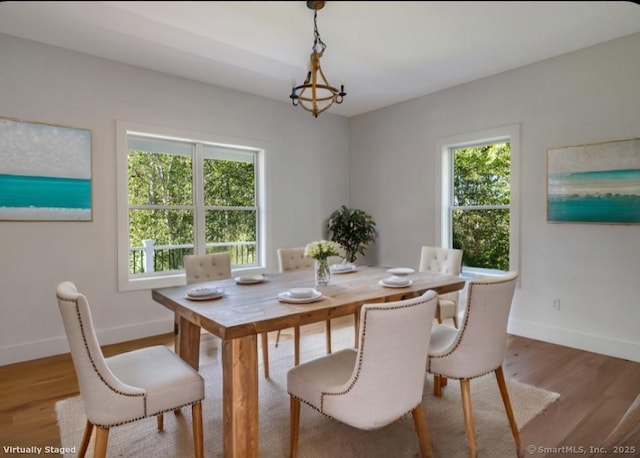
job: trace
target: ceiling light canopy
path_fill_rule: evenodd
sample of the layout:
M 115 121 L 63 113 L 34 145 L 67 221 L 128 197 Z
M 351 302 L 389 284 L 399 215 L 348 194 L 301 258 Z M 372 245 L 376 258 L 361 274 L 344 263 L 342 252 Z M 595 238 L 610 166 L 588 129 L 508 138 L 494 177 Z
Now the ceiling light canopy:
M 322 40 L 318 31 L 317 24 L 317 11 L 325 6 L 325 1 L 307 1 L 307 8 L 314 10 L 314 42 L 308 66 L 308 72 L 303 84 L 296 86 L 294 80 L 290 97 L 294 106 L 300 106 L 305 110 L 311 113 L 317 118 L 319 114 L 330 108 L 334 103 L 341 104 L 346 93 L 344 91 L 344 82 L 343 80 L 339 90 L 329 84 L 324 74 L 320 65 L 320 60 L 326 48 L 326 44 Z

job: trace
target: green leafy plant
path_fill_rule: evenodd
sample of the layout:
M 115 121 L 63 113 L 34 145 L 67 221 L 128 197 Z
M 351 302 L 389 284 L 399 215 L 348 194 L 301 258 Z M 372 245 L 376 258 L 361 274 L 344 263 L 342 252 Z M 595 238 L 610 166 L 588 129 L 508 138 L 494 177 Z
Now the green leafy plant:
M 376 224 L 372 217 L 361 209 L 354 209 L 344 205 L 332 213 L 328 221 L 328 228 L 331 240 L 339 244 L 344 250 L 345 254 L 344 259 L 348 262 L 355 262 L 358 253 L 364 255 L 370 244 L 375 241 L 377 235 L 376 228 Z

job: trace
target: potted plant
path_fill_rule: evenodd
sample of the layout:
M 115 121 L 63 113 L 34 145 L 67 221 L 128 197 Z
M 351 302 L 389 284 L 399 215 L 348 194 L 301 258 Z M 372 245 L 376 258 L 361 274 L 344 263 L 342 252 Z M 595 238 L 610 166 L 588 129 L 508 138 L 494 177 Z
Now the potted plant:
M 358 254 L 364 255 L 369 245 L 376 240 L 376 224 L 371 216 L 361 209 L 350 208 L 343 205 L 331 214 L 328 221 L 328 228 L 331 240 L 339 244 L 344 250 L 344 258 L 345 262 L 351 263 L 355 262 Z

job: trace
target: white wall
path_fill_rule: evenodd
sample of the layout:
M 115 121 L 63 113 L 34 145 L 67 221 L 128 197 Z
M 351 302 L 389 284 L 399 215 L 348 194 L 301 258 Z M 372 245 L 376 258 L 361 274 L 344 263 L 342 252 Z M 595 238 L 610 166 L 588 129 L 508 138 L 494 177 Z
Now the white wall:
M 277 270 L 276 249 L 280 247 L 299 246 L 324 235 L 323 224 L 333 210 L 348 201 L 348 120 L 325 112 L 319 119 L 287 103 L 289 87 L 284 87 L 281 103 L 27 41 L 0 34 L 0 116 L 88 129 L 92 130 L 93 152 L 93 222 L 0 222 L 0 365 L 69 351 L 54 295 L 55 286 L 62 280 L 73 280 L 89 298 L 99 339 L 104 344 L 172 331 L 172 314 L 151 300 L 149 291 L 118 293 L 116 263 L 116 143 L 115 124 L 118 119 L 235 137 L 255 139 L 267 145 L 268 227 L 268 270 Z
M 350 187 L 351 205 L 368 210 L 377 221 L 380 235 L 376 245 L 378 262 L 388 265 L 417 266 L 420 246 L 441 243 L 436 238 L 434 188 L 437 139 L 520 123 L 521 151 L 521 245 L 520 262 L 521 284 L 516 293 L 509 326 L 512 333 L 623 358 L 640 361 L 640 301 L 637 294 L 640 277 L 640 225 L 550 224 L 546 222 L 546 152 L 549 148 L 640 137 L 640 33 L 627 37 L 355 117 L 350 119 Z M 552 298 L 561 299 L 561 311 L 553 311 Z

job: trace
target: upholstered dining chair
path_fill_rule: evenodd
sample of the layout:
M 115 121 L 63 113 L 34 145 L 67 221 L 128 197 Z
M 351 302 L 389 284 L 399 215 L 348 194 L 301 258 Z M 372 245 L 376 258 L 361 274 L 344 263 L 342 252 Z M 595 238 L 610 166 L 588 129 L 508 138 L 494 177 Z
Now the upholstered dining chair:
M 191 284 L 226 279 L 231 278 L 232 274 L 231 267 L 230 253 L 224 252 L 222 253 L 216 253 L 200 255 L 184 255 L 183 260 L 187 284 Z M 270 378 L 269 366 L 268 345 L 268 337 L 267 333 L 261 333 L 261 345 L 263 362 L 264 378 Z M 178 348 L 178 342 L 176 338 L 176 348 Z M 176 322 L 176 330 L 178 325 Z
M 281 248 L 277 250 L 278 259 L 280 272 L 284 272 L 298 270 L 307 270 L 311 271 L 314 267 L 314 259 L 304 256 L 305 247 L 297 247 L 295 248 Z M 300 326 L 294 326 L 294 364 L 297 366 L 300 362 Z M 326 343 L 327 353 L 331 354 L 331 319 L 325 320 Z M 281 333 L 279 329 L 276 338 L 276 346 L 278 345 Z
M 459 275 L 461 271 L 463 250 L 455 249 L 451 249 L 427 246 L 423 246 L 421 252 L 419 267 L 419 271 L 424 272 L 443 273 L 453 275 Z M 452 318 L 455 328 L 458 328 L 458 313 L 459 291 L 450 293 L 439 295 L 438 306 L 436 317 L 440 325 L 444 319 Z
M 437 294 L 433 291 L 428 291 L 421 296 L 394 302 L 366 304 L 361 307 L 359 325 L 359 344 L 357 349 L 347 349 L 304 363 L 289 370 L 287 374 L 287 390 L 290 395 L 291 413 L 290 456 L 297 457 L 301 401 L 324 414 L 353 427 L 366 430 L 374 430 L 384 427 L 411 411 L 419 441 L 422 456 L 431 456 L 431 445 L 422 406 L 425 377 L 424 369 L 429 347 L 431 324 L 434 320 L 437 303 Z
M 184 255 L 183 260 L 186 277 L 186 283 L 190 284 L 231 278 L 232 274 L 230 256 L 226 251 L 222 253 L 216 253 L 200 255 Z
M 113 427 L 157 415 L 157 428 L 163 430 L 163 413 L 189 405 L 192 409 L 192 424 L 195 456 L 203 457 L 203 434 L 201 402 L 204 398 L 204 382 L 200 374 L 165 346 L 158 345 L 128 352 L 105 358 L 97 340 L 87 298 L 77 290 L 75 284 L 67 281 L 59 284 L 56 289 L 56 296 L 66 333 L 87 419 L 86 425 L 78 455 L 84 458 L 95 426 L 96 433 L 94 454 L 96 458 L 106 456 L 109 431 Z
M 448 378 L 460 380 L 464 418 L 470 457 L 476 457 L 477 449 L 471 402 L 470 380 L 494 371 L 519 456 L 522 454 L 519 432 L 512 409 L 502 367 L 506 349 L 507 324 L 518 275 L 518 272 L 509 272 L 504 275 L 473 280 L 468 283 L 467 301 L 461 329 L 457 330 L 447 326 L 434 324 L 432 331 L 427 366 L 427 371 L 434 375 L 434 396 L 441 396 L 443 382 Z

